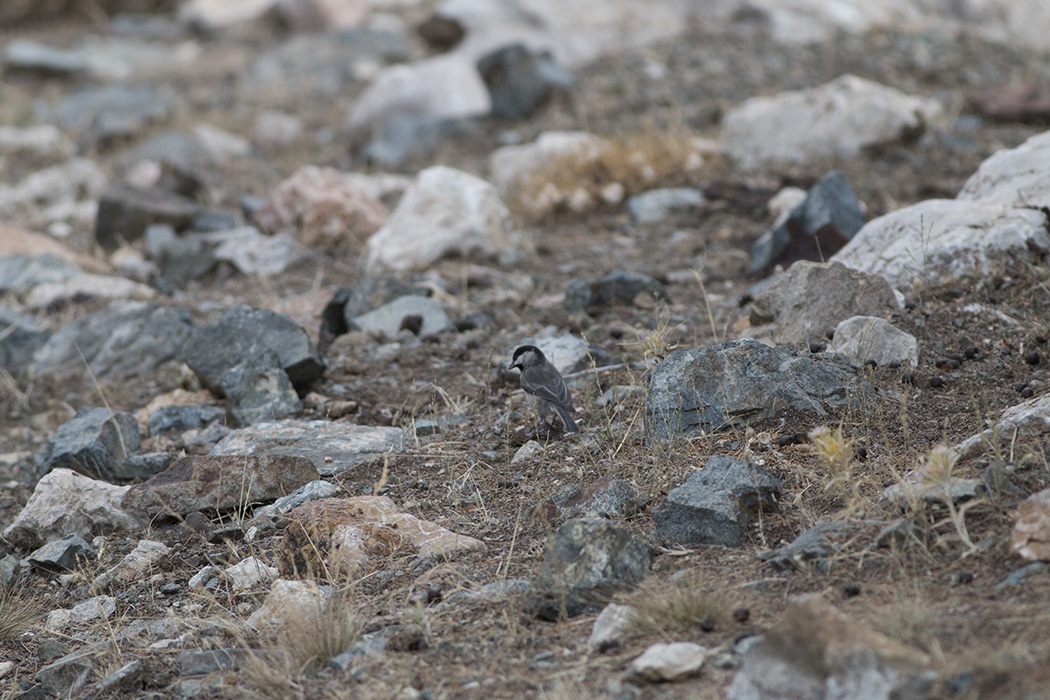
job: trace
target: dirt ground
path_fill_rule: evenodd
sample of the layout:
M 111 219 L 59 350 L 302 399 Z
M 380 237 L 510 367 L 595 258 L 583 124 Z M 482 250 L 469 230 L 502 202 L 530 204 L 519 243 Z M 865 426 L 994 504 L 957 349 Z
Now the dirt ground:
M 602 409 L 594 401 L 609 385 L 646 385 L 644 371 L 615 370 L 572 386 L 584 439 L 551 440 L 537 461 L 510 464 L 530 420 L 512 374 L 500 371 L 518 340 L 550 324 L 580 333 L 618 359 L 652 361 L 675 347 L 701 347 L 732 337 L 749 310 L 739 302 L 756 279 L 746 276 L 749 245 L 771 224 L 764 202 L 783 185 L 808 186 L 832 167 L 841 168 L 871 217 L 930 197 L 952 197 L 985 157 L 1046 129 L 1046 124 L 999 124 L 963 118 L 968 91 L 1041 75 L 1047 58 L 952 34 L 884 32 L 807 48 L 783 48 L 755 33 L 716 35 L 697 25 L 688 36 L 577 70 L 578 92 L 525 124 L 487 122 L 471 137 L 452 141 L 404 171 L 439 162 L 484 175 L 487 157 L 509 129 L 525 141 L 550 129 L 583 129 L 614 138 L 671 130 L 715 138 L 723 110 L 748 96 L 819 84 L 847 71 L 946 102 L 946 124 L 907 143 L 879 149 L 850 160 L 745 176 L 719 161 L 655 184 L 704 188 L 710 201 L 702 210 L 642 227 L 619 206 L 522 222 L 538 252 L 519 266 L 536 284 L 530 298 L 485 305 L 473 301 L 485 292 L 484 274 L 458 260 L 437 265 L 463 311 L 489 311 L 497 329 L 423 342 L 382 366 L 336 348 L 315 391 L 329 396 L 337 383 L 362 409 L 344 420 L 411 427 L 413 419 L 461 412 L 468 420 L 437 436 L 417 438 L 403 454 L 357 466 L 337 479 L 350 496 L 369 492 L 385 478 L 383 492 L 407 511 L 487 543 L 487 554 L 470 554 L 428 570 L 405 556 L 392 556 L 354 586 L 351 601 L 366 632 L 394 622 L 423 627 L 424 648 L 366 657 L 352 670 L 305 673 L 281 685 L 249 669 L 210 678 L 202 697 L 241 697 L 248 691 L 269 697 L 596 698 L 722 698 L 735 670 L 710 664 L 693 680 L 624 690 L 619 683 L 628 662 L 656 641 L 690 641 L 721 650 L 776 623 L 793 596 L 815 593 L 849 617 L 923 651 L 940 676 L 937 698 L 1032 698 L 1044 696 L 1050 674 L 1050 577 L 1038 572 L 1019 585 L 996 586 L 1024 562 L 1008 553 L 1011 505 L 1050 484 L 1049 446 L 1045 438 L 1015 443 L 955 466 L 956 476 L 976 477 L 991 464 L 1003 465 L 1014 487 L 973 502 L 964 518 L 972 551 L 936 503 L 902 513 L 878 503 L 882 491 L 924 460 L 936 445 L 960 442 L 1021 399 L 1014 385 L 1027 382 L 1038 396 L 1050 381 L 1050 267 L 1033 263 L 1009 265 L 987 278 L 906 292 L 910 305 L 893 321 L 920 341 L 921 365 L 910 377 L 888 367 L 868 370 L 882 397 L 874 411 L 831 418 L 867 455 L 852 462 L 851 488 L 844 488 L 808 444 L 782 444 L 781 437 L 817 427 L 794 419 L 662 446 L 645 444 L 642 397 Z M 458 602 L 417 605 L 412 595 L 435 581 L 442 598 L 489 582 L 534 577 L 549 535 L 561 522 L 541 505 L 561 489 L 608 477 L 627 479 L 649 506 L 624 522 L 659 553 L 647 582 L 622 600 L 640 604 L 684 580 L 718 601 L 710 632 L 695 624 L 636 636 L 605 655 L 586 649 L 594 614 L 551 624 L 528 616 L 515 603 Z M 711 457 L 722 453 L 760 463 L 784 482 L 781 510 L 759 518 L 743 547 L 682 549 L 658 540 L 649 510 Z M 100 390 L 115 409 L 136 410 L 154 396 L 192 381 L 174 367 L 167 373 L 120 386 L 22 384 L 0 397 L 0 453 L 38 449 L 77 406 L 97 404 Z M 135 620 L 172 616 L 194 620 L 196 648 L 273 645 L 268 637 L 239 639 L 218 623 L 247 618 L 264 593 L 164 596 L 145 580 L 121 590 L 110 637 Z M 256 280 L 219 273 L 191 285 L 179 303 L 213 300 L 271 306 L 301 297 L 318 312 L 331 285 L 351 287 L 363 278 L 352 252 L 316 256 L 274 279 Z M 813 524 L 845 517 L 888 522 L 904 514 L 929 538 L 921 547 L 877 549 L 869 531 L 850 540 L 821 567 L 779 572 L 756 555 L 785 544 Z M 556 298 L 571 277 L 594 279 L 619 268 L 664 280 L 674 303 L 668 308 L 611 307 L 585 323 L 567 317 Z M 359 170 L 368 166 L 334 144 L 257 157 L 207 176 L 217 205 L 233 206 L 242 192 L 261 194 L 305 162 Z M 279 532 L 265 532 L 253 542 L 208 544 L 164 523 L 147 533 L 174 548 L 164 577 L 183 584 L 206 563 L 232 564 L 250 553 L 272 560 Z M 180 121 L 210 120 L 247 134 L 251 115 L 206 97 L 245 47 L 206 43 L 216 75 L 170 77 L 176 85 L 192 83 Z M 134 696 L 166 697 L 174 693 L 176 651 L 146 650 L 115 642 L 109 672 L 138 657 L 149 669 Z M 94 595 L 85 579 L 65 587 L 34 574 L 22 592 L 49 610 Z M 49 635 L 40 630 L 0 645 L 3 658 L 16 662 L 18 680 L 30 679 L 41 666 L 38 647 Z M 9 523 L 33 489 L 23 475 L 6 466 L 1 478 L 23 481 L 0 501 L 0 521 Z M 301 116 L 312 126 L 338 125 L 350 97 L 336 105 L 304 103 Z M 934 361 L 965 349 L 967 337 L 980 352 L 950 373 L 936 368 Z M 96 567 L 102 571 L 134 547 L 137 540 L 114 537 Z M 961 312 L 972 301 L 1002 312 L 1018 323 Z M 5 97 L 28 99 L 26 86 L 4 85 Z M 91 310 L 88 304 L 61 311 L 50 323 Z M 36 38 L 76 35 L 68 28 L 50 27 Z M 652 63 L 667 66 L 664 79 L 646 77 Z M 751 612 L 744 623 L 725 613 L 740 608 Z M 646 343 L 663 324 L 662 348 Z M 1033 349 L 1043 360 L 1034 366 L 1023 359 Z M 115 170 L 115 153 L 97 156 Z

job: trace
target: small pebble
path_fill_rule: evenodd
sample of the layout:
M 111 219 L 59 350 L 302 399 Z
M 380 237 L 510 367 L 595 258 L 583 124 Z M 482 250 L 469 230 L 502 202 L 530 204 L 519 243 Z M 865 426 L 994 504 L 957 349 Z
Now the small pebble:
M 1040 354 L 1036 351 L 1033 350 L 1026 353 L 1024 357 L 1024 361 L 1029 365 L 1033 366 L 1037 365 L 1041 362 L 1041 358 Z
M 750 618 L 750 609 L 745 607 L 736 608 L 733 612 L 733 616 L 736 621 L 740 623 L 746 623 Z
M 963 362 L 964 358 L 963 354 L 958 352 L 950 353 L 948 357 L 949 359 L 959 363 Z
M 944 385 L 944 381 L 942 377 L 938 376 L 935 376 L 930 378 L 929 382 L 929 386 L 935 388 L 940 387 Z
M 739 307 L 743 307 L 752 302 L 754 297 L 749 293 L 745 293 L 738 298 L 737 303 Z
M 864 445 L 856 445 L 854 449 L 854 455 L 858 460 L 863 461 L 867 459 L 868 455 L 868 451 Z
M 613 339 L 618 340 L 623 338 L 625 334 L 624 328 L 619 327 L 614 327 L 609 329 L 609 334 Z
M 824 352 L 827 347 L 825 343 L 815 342 L 809 342 L 809 352 L 813 354 Z
M 1012 385 L 1012 389 L 1016 392 L 1020 392 L 1029 387 L 1028 382 L 1017 382 Z
M 917 381 L 916 375 L 912 372 L 906 372 L 901 375 L 901 382 L 914 385 Z
M 878 366 L 878 362 L 873 359 L 869 359 L 864 362 L 864 367 L 877 368 Z
M 904 305 L 905 309 L 910 310 L 915 310 L 916 308 L 916 302 L 913 300 L 907 300 Z
M 700 628 L 704 633 L 710 632 L 714 630 L 715 626 L 714 620 L 710 618 L 706 618 L 700 622 Z
M 893 360 L 887 365 L 891 369 L 899 369 L 901 366 L 901 361 L 899 360 Z
M 974 574 L 970 571 L 963 570 L 953 573 L 951 581 L 952 585 L 967 584 L 972 583 L 974 579 Z
M 1027 387 L 1020 392 L 1021 397 L 1026 399 L 1030 398 L 1034 395 L 1034 391 L 1031 387 Z
M 964 348 L 964 355 L 965 359 L 970 360 L 975 359 L 978 354 L 978 350 L 976 346 L 970 346 Z
M 790 445 L 795 444 L 795 438 L 794 434 L 785 434 L 778 437 L 777 443 L 779 447 L 785 447 Z
M 848 583 L 843 588 L 843 593 L 848 597 L 855 597 L 861 594 L 861 589 L 859 584 L 853 583 Z

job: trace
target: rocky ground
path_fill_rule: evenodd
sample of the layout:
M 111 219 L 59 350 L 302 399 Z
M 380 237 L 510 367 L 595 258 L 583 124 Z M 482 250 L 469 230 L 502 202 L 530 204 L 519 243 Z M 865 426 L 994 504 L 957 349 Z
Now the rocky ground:
M 50 19 L 10 6 L 0 38 L 0 525 L 0 684 L 0 697 L 777 698 L 889 698 L 1038 698 L 1050 680 L 1047 549 L 1050 296 L 1046 52 L 1024 38 L 1021 0 L 982 12 L 870 2 L 845 26 L 815 9 L 799 18 L 768 4 L 714 3 L 710 15 L 689 14 L 680 3 L 603 3 L 580 16 L 537 1 L 530 16 L 421 2 L 285 3 L 285 11 L 222 23 L 206 1 L 148 7 L 56 2 Z M 509 356 L 526 339 L 544 347 L 568 379 L 583 435 L 537 428 Z M 486 85 L 472 72 L 475 59 L 519 36 L 554 48 L 539 81 L 526 62 L 503 64 Z M 498 87 L 518 78 L 553 95 L 516 116 Z M 553 132 L 572 132 L 559 147 L 527 149 Z M 344 7 L 346 15 L 310 15 L 308 7 Z M 784 247 L 760 242 L 780 225 Z M 870 316 L 855 333 L 839 322 Z

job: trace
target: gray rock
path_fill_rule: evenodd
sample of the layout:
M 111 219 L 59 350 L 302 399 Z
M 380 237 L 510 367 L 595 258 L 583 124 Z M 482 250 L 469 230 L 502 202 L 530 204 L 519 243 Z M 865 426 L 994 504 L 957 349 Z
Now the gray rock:
M 214 268 L 218 261 L 211 254 L 211 248 L 202 237 L 194 236 L 179 237 L 171 224 L 155 224 L 147 227 L 144 232 L 147 254 L 156 264 L 162 279 L 170 285 L 181 288 L 189 281 L 201 278 Z
M 760 554 L 759 558 L 782 570 L 795 569 L 803 569 L 810 566 L 824 567 L 826 559 L 839 551 L 839 543 L 858 530 L 861 524 L 856 522 L 845 520 L 838 520 L 819 523 L 803 532 L 790 543 L 777 549 Z
M 183 677 L 202 676 L 223 670 L 231 670 L 235 668 L 241 650 L 231 648 L 227 649 L 217 649 L 205 651 L 183 651 L 178 655 L 179 675 Z
M 252 226 L 247 226 L 233 229 L 199 235 L 214 248 L 208 254 L 217 261 L 230 263 L 241 274 L 252 276 L 270 276 L 278 274 L 308 255 L 307 249 L 294 239 L 285 234 L 265 235 Z
M 657 643 L 649 646 L 643 654 L 632 661 L 626 675 L 628 679 L 652 682 L 673 682 L 685 679 L 699 673 L 709 653 L 705 648 L 692 642 L 677 642 L 673 643 Z
M 611 479 L 606 477 L 590 483 L 583 490 L 574 484 L 570 485 L 551 497 L 551 501 L 558 509 L 562 518 L 588 517 L 601 518 L 628 517 L 637 514 L 644 509 L 646 502 L 628 482 L 622 479 Z
M 466 416 L 454 415 L 442 415 L 432 419 L 418 419 L 413 422 L 413 430 L 416 436 L 422 437 L 445 433 L 455 426 L 469 423 L 470 419 Z
M 167 452 L 151 452 L 130 457 L 120 462 L 114 473 L 114 479 L 121 482 L 148 479 L 160 473 L 169 467 L 177 455 Z
M 84 407 L 77 411 L 73 419 L 60 426 L 50 441 L 46 456 L 43 461 L 43 469 L 45 473 L 56 468 L 67 468 L 96 479 L 111 481 L 118 466 L 122 460 L 139 452 L 141 441 L 137 420 L 129 414 L 101 407 Z
M 242 427 L 265 421 L 278 419 L 296 413 L 302 409 L 302 404 L 287 375 L 280 365 L 280 360 L 275 352 L 263 351 L 228 370 L 222 377 L 222 389 L 228 400 L 229 409 L 237 425 Z
M 100 693 L 127 691 L 144 674 L 144 665 L 142 659 L 136 659 L 123 666 L 106 677 L 96 685 L 96 690 Z
M 288 512 L 306 503 L 324 498 L 335 497 L 343 491 L 342 487 L 331 482 L 320 480 L 315 480 L 303 485 L 290 494 L 277 499 L 274 503 L 255 510 L 255 517 L 264 517 L 275 518 Z
M 616 271 L 605 276 L 596 282 L 574 279 L 569 282 L 563 303 L 564 309 L 571 314 L 580 314 L 594 306 L 616 303 L 632 306 L 641 295 L 645 295 L 649 303 L 660 301 L 670 304 L 671 300 L 663 284 L 647 275 L 623 271 Z
M 87 64 L 83 51 L 72 49 L 61 49 L 48 46 L 26 39 L 15 39 L 5 47 L 3 57 L 5 72 L 12 73 L 28 73 L 45 76 L 73 77 L 87 70 Z
M 149 430 L 151 436 L 157 436 L 171 430 L 177 430 L 182 431 L 200 428 L 213 422 L 223 420 L 227 413 L 222 407 L 205 405 L 203 406 L 165 406 L 153 411 L 149 417 Z
M 138 531 L 143 526 L 138 518 L 120 508 L 120 502 L 130 487 L 114 485 L 94 480 L 67 469 L 56 469 L 40 479 L 26 505 L 11 524 L 4 531 L 4 537 L 12 544 L 23 549 L 40 547 L 45 541 L 74 533 L 86 537 L 114 532 Z
M 430 296 L 430 290 L 422 286 L 404 282 L 391 275 L 380 274 L 367 276 L 363 281 L 354 288 L 345 302 L 343 315 L 347 322 L 358 316 L 363 315 L 403 296 Z
M 769 267 L 787 252 L 791 257 L 809 260 L 821 260 L 842 248 L 866 223 L 860 204 L 841 171 L 833 170 L 823 176 L 807 193 L 805 199 L 791 210 L 785 218 L 764 234 L 752 245 L 750 274 Z
M 897 363 L 914 368 L 918 366 L 919 348 L 917 339 L 910 334 L 897 328 L 884 319 L 861 315 L 847 319 L 838 324 L 828 349 L 843 355 L 856 365 L 862 365 L 873 360 L 879 367 Z
M 701 206 L 705 200 L 703 194 L 700 190 L 691 188 L 661 188 L 647 191 L 629 198 L 626 203 L 628 210 L 636 223 L 643 224 L 659 222 L 667 218 L 673 210 L 688 210 Z
M 594 366 L 600 367 L 612 363 L 612 359 L 605 351 L 582 338 L 571 334 L 565 335 L 523 338 L 519 344 L 532 344 L 538 347 L 552 364 L 564 375 L 586 370 Z M 511 347 L 506 354 L 508 358 L 513 351 Z
M 540 618 L 554 620 L 564 616 L 571 617 L 600 610 L 615 593 L 634 587 L 646 577 L 652 562 L 653 553 L 651 547 L 638 539 L 626 528 L 609 520 L 593 518 L 577 518 L 564 523 L 548 541 L 543 562 L 533 585 L 533 599 L 529 606 Z
M 99 646 L 93 645 L 84 647 L 62 657 L 41 669 L 34 678 L 44 691 L 52 696 L 71 697 L 75 688 L 83 688 L 91 674 L 100 651 Z
M 495 50 L 481 57 L 477 62 L 477 68 L 488 89 L 492 104 L 492 114 L 503 119 L 512 120 L 526 119 L 533 114 L 556 94 L 569 92 L 575 87 L 571 73 L 555 61 L 549 51 L 535 51 L 519 42 Z
M 167 307 L 159 307 L 143 302 L 120 301 L 111 304 L 103 310 L 72 321 L 56 332 L 35 355 L 32 370 L 34 374 L 67 374 L 83 372 L 83 362 L 87 363 L 96 378 L 119 379 L 134 376 L 150 376 L 163 363 L 176 357 L 179 348 L 192 331 L 192 319 L 185 310 Z
M 323 476 L 335 475 L 360 462 L 391 452 L 400 452 L 404 447 L 404 434 L 401 428 L 391 427 L 366 426 L 322 420 L 308 421 L 286 420 L 274 423 L 263 423 L 230 432 L 211 451 L 210 455 L 291 455 L 304 457 L 310 460 Z
M 44 254 L 36 256 L 21 254 L 15 254 L 0 258 L 0 292 L 12 290 L 18 292 L 26 291 L 41 284 L 62 282 L 82 274 L 81 268 L 71 262 L 54 254 Z
M 703 470 L 692 473 L 683 485 L 672 490 L 665 501 L 652 511 L 658 535 L 674 543 L 689 546 L 708 544 L 727 546 L 740 546 L 745 542 L 750 524 L 759 511 L 775 511 L 779 510 L 780 481 L 759 466 L 726 456 L 715 456 L 708 460 Z
M 9 554 L 0 559 L 0 588 L 10 589 L 17 581 L 21 564 L 19 559 L 13 555 Z
M 572 278 L 567 284 L 563 302 L 563 308 L 570 316 L 579 316 L 585 314 L 588 308 L 592 305 L 594 296 L 591 282 L 587 280 L 578 278 Z
M 1024 584 L 1028 576 L 1044 572 L 1047 568 L 1047 564 L 1042 561 L 1036 561 L 1021 567 L 1012 572 L 994 587 L 995 590 L 1001 590 L 1009 586 L 1015 586 Z
M 955 451 L 963 458 L 975 456 L 988 447 L 995 446 L 1004 441 L 1009 442 L 1021 436 L 1043 435 L 1050 432 L 1050 392 L 1027 400 L 1006 409 L 992 427 L 970 437 L 955 447 Z
M 73 534 L 58 540 L 52 541 L 40 547 L 29 555 L 28 559 L 30 563 L 51 572 L 63 573 L 76 570 L 79 566 L 83 566 L 94 560 L 96 555 L 94 550 L 79 534 Z
M 707 348 L 675 351 L 653 369 L 645 409 L 646 434 L 651 442 L 668 442 L 758 421 L 783 417 L 798 420 L 800 412 L 820 416 L 852 406 L 862 409 L 875 395 L 875 389 L 858 377 L 857 370 L 844 358 L 834 353 L 802 354 L 784 347 L 772 347 L 747 339 L 725 342 Z
M 52 112 L 45 111 L 44 117 L 55 122 L 64 130 L 91 135 L 95 138 L 129 136 L 139 132 L 147 126 L 167 119 L 173 113 L 175 102 L 173 96 L 168 92 L 149 87 L 116 83 L 110 85 L 82 89 L 62 98 Z
M 96 241 L 105 248 L 111 250 L 119 246 L 122 242 L 129 243 L 141 238 L 148 227 L 158 224 L 167 224 L 178 230 L 189 228 L 202 208 L 198 203 L 181 195 L 158 188 L 144 190 L 117 183 L 107 189 L 99 201 L 95 230 Z
M 218 395 L 222 395 L 222 377 L 230 369 L 265 350 L 271 350 L 278 356 L 280 364 L 294 387 L 301 388 L 323 375 L 325 362 L 305 331 L 286 316 L 267 310 L 235 305 L 216 321 L 208 325 L 196 328 L 182 345 L 180 356 L 193 370 L 207 388 Z
M 781 344 L 823 342 L 841 321 L 856 316 L 879 316 L 898 309 L 899 305 L 893 290 L 883 277 L 862 272 L 836 262 L 822 263 L 798 261 L 780 275 L 763 291 L 755 297 L 750 310 L 750 323 L 754 326 L 775 322 L 774 339 Z
M 360 330 L 381 333 L 389 337 L 396 337 L 399 331 L 409 326 L 407 319 L 414 316 L 422 320 L 418 328 L 418 335 L 425 335 L 455 330 L 440 301 L 430 297 L 408 295 L 399 297 L 392 301 L 364 314 L 348 320 L 349 327 L 354 330 Z
M 130 510 L 147 513 L 152 516 L 174 514 L 184 515 L 196 511 L 226 511 L 251 504 L 273 501 L 318 478 L 317 470 L 309 460 L 292 456 L 265 455 L 260 457 L 248 456 L 190 456 L 179 459 L 166 470 L 144 483 L 132 486 L 123 497 L 122 506 Z
M 34 353 L 45 344 L 51 336 L 50 332 L 38 326 L 32 317 L 19 313 L 5 307 L 0 307 L 0 367 L 16 377 L 22 374 L 30 364 Z

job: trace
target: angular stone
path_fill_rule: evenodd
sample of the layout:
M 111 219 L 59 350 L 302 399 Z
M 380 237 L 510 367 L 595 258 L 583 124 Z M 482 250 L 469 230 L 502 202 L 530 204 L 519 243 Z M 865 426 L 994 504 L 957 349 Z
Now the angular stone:
M 653 552 L 649 546 L 635 537 L 628 529 L 610 520 L 591 518 L 577 518 L 564 523 L 547 542 L 543 563 L 533 584 L 533 599 L 528 606 L 542 619 L 557 619 L 563 616 L 571 617 L 602 609 L 612 595 L 635 586 L 647 576 L 652 562 Z
M 570 73 L 555 61 L 549 51 L 535 51 L 520 42 L 496 49 L 477 60 L 477 68 L 489 91 L 492 103 L 492 114 L 502 119 L 517 120 L 528 118 L 559 92 L 567 93 L 573 89 L 574 82 Z
M 405 295 L 366 313 L 348 320 L 348 324 L 351 330 L 360 330 L 381 333 L 392 338 L 397 336 L 399 331 L 405 327 L 405 319 L 416 316 L 420 317 L 421 323 L 417 335 L 427 335 L 454 330 L 454 327 L 446 314 L 440 301 L 431 297 Z
M 0 367 L 17 377 L 28 368 L 36 351 L 44 345 L 51 336 L 50 332 L 38 326 L 32 317 L 19 313 L 5 307 L 0 307 Z
M 442 258 L 453 254 L 462 257 L 481 256 L 499 258 L 518 255 L 526 249 L 525 239 L 514 228 L 510 212 L 490 184 L 470 174 L 443 166 L 433 166 L 420 172 L 384 225 L 368 239 L 365 252 L 366 269 L 371 273 L 386 270 L 404 272 L 424 268 Z
M 198 429 L 213 422 L 223 420 L 226 415 L 225 409 L 217 406 L 198 406 L 168 405 L 156 409 L 149 413 L 149 435 L 158 436 L 171 430 L 186 431 L 184 430 Z
M 857 370 L 844 358 L 834 353 L 802 354 L 784 347 L 772 347 L 747 339 L 725 342 L 699 350 L 675 351 L 653 369 L 646 401 L 645 424 L 649 441 L 664 442 L 701 435 L 750 422 L 785 416 L 797 421 L 800 413 L 823 417 L 850 405 L 861 409 L 876 396 L 875 389 L 858 377 Z
M 67 469 L 55 469 L 41 478 L 28 502 L 11 525 L 4 530 L 4 538 L 24 550 L 38 547 L 47 540 L 75 533 L 88 536 L 120 531 L 138 531 L 143 525 L 137 517 L 121 509 L 120 502 L 130 487 L 114 485 L 94 480 Z
M 98 589 L 104 589 L 115 583 L 128 583 L 145 578 L 147 573 L 171 551 L 169 547 L 160 542 L 145 540 L 141 540 L 118 564 L 96 577 L 93 585 Z
M 248 624 L 258 629 L 268 625 L 278 625 L 290 621 L 317 619 L 326 611 L 328 594 L 312 581 L 296 581 L 284 579 L 277 579 L 258 610 L 256 610 L 248 620 Z
M 141 442 L 137 421 L 129 414 L 100 407 L 84 407 L 77 412 L 73 419 L 60 426 L 50 441 L 44 464 L 44 472 L 59 468 L 72 469 L 92 478 L 108 481 L 112 480 L 118 465 L 125 458 L 139 452 Z
M 631 197 L 627 200 L 627 207 L 635 222 L 641 224 L 655 223 L 666 219 L 672 211 L 693 209 L 702 205 L 705 201 L 703 193 L 699 189 L 687 188 L 662 188 L 647 191 Z
M 852 317 L 838 324 L 828 349 L 843 355 L 858 366 L 874 361 L 879 367 L 897 363 L 913 368 L 918 366 L 919 348 L 917 339 L 910 334 L 897 328 L 884 319 L 861 315 Z
M 813 565 L 819 570 L 824 570 L 828 559 L 840 551 L 840 545 L 862 527 L 864 523 L 846 520 L 836 520 L 819 523 L 803 532 L 791 542 L 775 550 L 764 552 L 759 555 L 759 559 L 766 561 L 779 570 L 804 569 Z
M 232 431 L 215 445 L 210 455 L 293 455 L 309 459 L 322 475 L 328 476 L 338 474 L 354 465 L 380 455 L 401 451 L 404 447 L 404 433 L 401 428 L 357 425 L 349 423 L 335 423 L 325 420 L 305 421 L 286 420 L 274 423 L 259 423 L 248 428 Z
M 1038 436 L 1050 433 L 1050 394 L 1042 394 L 1006 409 L 992 427 L 965 440 L 954 449 L 961 458 L 974 457 L 984 449 L 991 448 L 1003 441 L 1011 441 L 1020 436 Z
M 48 283 L 37 285 L 25 297 L 24 303 L 27 309 L 34 310 L 56 309 L 88 300 L 125 299 L 150 300 L 157 296 L 157 291 L 151 287 L 125 278 L 90 274 L 82 274 L 59 283 Z
M 566 334 L 557 336 L 523 338 L 520 344 L 532 344 L 539 348 L 550 362 L 564 375 L 571 374 L 589 369 L 593 366 L 599 367 L 613 363 L 612 359 L 604 350 L 576 335 Z M 512 354 L 508 351 L 508 357 Z
M 72 571 L 94 560 L 95 553 L 91 546 L 79 535 L 74 534 L 63 538 L 49 542 L 31 553 L 28 558 L 29 562 L 34 565 L 54 573 L 62 573 Z
M 204 456 L 188 456 L 178 460 L 166 470 L 146 482 L 131 487 L 123 498 L 122 505 L 131 510 L 147 513 L 151 516 L 173 514 L 185 515 L 195 511 L 225 511 L 256 503 L 270 501 L 290 493 L 302 485 L 318 478 L 317 470 L 308 460 L 287 456 L 230 456 L 226 457 Z
M 62 282 L 83 273 L 80 267 L 67 259 L 51 253 L 45 253 L 40 255 L 17 254 L 0 257 L 0 292 L 9 291 L 24 292 L 42 284 Z
M 344 489 L 340 486 L 328 481 L 316 480 L 302 486 L 292 493 L 277 500 L 272 504 L 255 509 L 254 514 L 256 518 L 267 517 L 275 518 L 309 502 L 325 498 L 334 497 Z
M 206 326 L 198 326 L 181 347 L 181 357 L 191 367 L 207 388 L 218 395 L 222 395 L 222 377 L 229 370 L 241 363 L 267 350 L 275 352 L 282 367 L 295 388 L 303 387 L 322 375 L 325 367 L 323 359 L 305 331 L 286 316 L 268 310 L 235 305 L 216 321 Z
M 35 679 L 44 691 L 53 696 L 65 696 L 72 686 L 82 687 L 92 671 L 99 653 L 98 649 L 93 646 L 86 646 L 56 660 L 38 671 Z
M 144 190 L 120 184 L 108 188 L 99 201 L 95 232 L 96 241 L 104 248 L 111 250 L 116 248 L 122 243 L 129 243 L 139 239 L 150 225 L 167 224 L 178 230 L 189 228 L 202 208 L 198 203 L 180 195 L 160 189 Z
M 841 321 L 856 316 L 879 316 L 898 309 L 899 305 L 892 288 L 883 277 L 862 272 L 836 262 L 822 263 L 798 261 L 776 278 L 768 288 L 756 296 L 751 306 L 750 319 L 752 326 L 775 322 L 774 338 L 778 343 L 787 344 L 823 342 Z
M 183 677 L 201 676 L 224 670 L 231 670 L 236 666 L 238 653 L 238 649 L 216 649 L 205 651 L 183 651 L 178 655 L 179 675 Z
M 708 544 L 727 546 L 740 546 L 745 542 L 751 521 L 758 512 L 763 510 L 775 512 L 779 509 L 780 481 L 759 466 L 726 456 L 715 456 L 708 460 L 703 469 L 690 475 L 684 484 L 672 490 L 664 503 L 652 511 L 657 533 L 674 543 L 689 546 Z
M 268 565 L 263 561 L 253 556 L 249 556 L 225 569 L 225 574 L 230 578 L 234 592 L 245 592 L 262 583 L 274 580 L 278 573 L 277 569 Z
M 651 682 L 672 682 L 684 679 L 699 673 L 709 653 L 703 646 L 690 642 L 678 642 L 676 643 L 659 643 L 651 645 L 638 657 L 631 662 L 627 672 L 629 678 Z
M 265 421 L 273 421 L 298 412 L 302 409 L 302 404 L 286 373 L 280 366 L 279 357 L 273 352 L 265 351 L 226 371 L 222 378 L 222 389 L 228 400 L 229 408 L 237 425 L 242 427 Z
M 215 232 L 201 234 L 202 240 L 213 247 L 209 255 L 217 261 L 230 263 L 239 273 L 250 276 L 270 276 L 279 274 L 308 255 L 307 250 L 294 239 L 284 234 L 264 235 L 251 225 Z
M 116 598 L 103 595 L 90 598 L 79 603 L 69 610 L 71 624 L 84 625 L 96 621 L 110 618 L 116 611 Z
M 610 603 L 604 608 L 595 620 L 591 634 L 588 639 L 587 646 L 592 650 L 599 650 L 606 645 L 625 640 L 627 636 L 627 632 L 636 614 L 635 610 L 629 606 Z
M 149 86 L 116 83 L 108 85 L 81 89 L 63 97 L 51 113 L 46 115 L 64 130 L 81 133 L 96 138 L 124 137 L 138 133 L 147 125 L 167 119 L 175 108 L 175 100 L 172 94 Z

